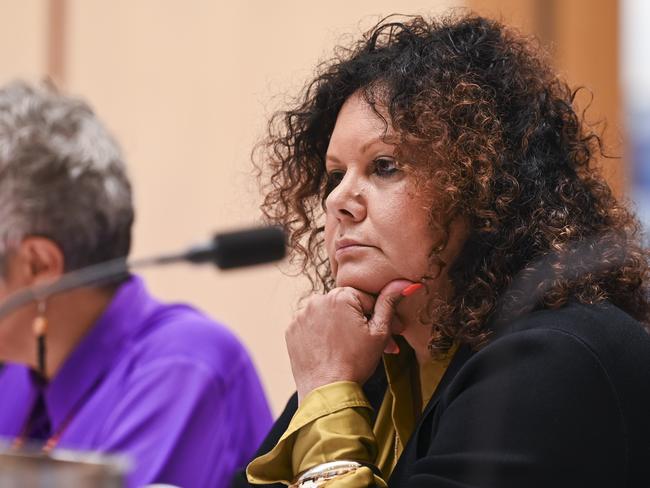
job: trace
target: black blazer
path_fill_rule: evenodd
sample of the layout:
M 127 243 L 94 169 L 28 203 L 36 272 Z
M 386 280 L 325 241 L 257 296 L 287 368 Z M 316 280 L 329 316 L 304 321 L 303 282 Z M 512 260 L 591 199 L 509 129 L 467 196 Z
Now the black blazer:
M 466 348 L 459 349 L 423 414 L 388 482 L 390 487 L 455 488 L 482 487 L 509 488 L 588 487 L 593 488 L 650 487 L 650 338 L 640 324 L 612 304 L 590 305 L 571 304 L 561 309 L 537 311 L 512 323 L 479 352 L 471 352 Z M 256 455 L 269 452 L 285 430 L 297 407 L 294 394 Z M 386 387 L 385 377 L 377 375 L 363 387 L 373 407 L 379 405 Z M 242 470 L 233 479 L 233 487 L 250 487 Z

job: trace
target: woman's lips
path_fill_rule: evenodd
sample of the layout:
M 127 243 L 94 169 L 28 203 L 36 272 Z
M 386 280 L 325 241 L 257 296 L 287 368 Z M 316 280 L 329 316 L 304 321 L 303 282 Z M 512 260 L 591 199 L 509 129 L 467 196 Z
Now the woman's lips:
M 337 259 L 341 258 L 345 256 L 357 254 L 365 251 L 375 247 L 356 242 L 348 241 L 342 241 L 336 243 L 336 250 L 335 254 Z
M 364 246 L 357 244 L 353 244 L 355 245 L 349 246 L 341 247 L 336 250 L 336 259 L 340 259 L 347 256 L 352 256 L 361 252 L 365 251 L 366 249 L 370 249 L 370 246 Z

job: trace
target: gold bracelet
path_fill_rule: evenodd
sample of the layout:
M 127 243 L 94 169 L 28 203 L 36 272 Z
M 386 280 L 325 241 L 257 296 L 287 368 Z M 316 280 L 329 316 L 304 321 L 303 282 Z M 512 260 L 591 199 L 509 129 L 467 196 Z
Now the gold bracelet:
M 300 475 L 294 483 L 289 486 L 289 488 L 316 488 L 324 485 L 327 481 L 347 473 L 353 472 L 362 467 L 361 464 L 355 461 L 332 461 L 317 465 L 309 469 Z

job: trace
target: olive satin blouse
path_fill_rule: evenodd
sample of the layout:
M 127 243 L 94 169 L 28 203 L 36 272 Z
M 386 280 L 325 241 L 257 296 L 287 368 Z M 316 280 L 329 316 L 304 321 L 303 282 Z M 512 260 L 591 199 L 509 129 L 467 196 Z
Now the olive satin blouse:
M 383 361 L 388 381 L 388 387 L 378 412 L 374 426 L 371 418 L 372 408 L 360 386 L 356 382 L 342 381 L 323 386 L 312 391 L 304 399 L 278 443 L 270 452 L 255 459 L 248 465 L 247 476 L 250 483 L 259 484 L 279 482 L 290 483 L 302 472 L 321 463 L 336 460 L 354 460 L 379 467 L 382 477 L 376 476 L 370 468 L 364 467 L 329 482 L 328 486 L 346 487 L 361 486 L 374 483 L 378 486 L 386 486 L 385 480 L 389 477 L 417 423 L 418 418 L 440 381 L 456 349 L 455 347 L 444 357 L 419 366 L 412 348 L 399 337 L 400 352 L 396 355 L 384 355 Z

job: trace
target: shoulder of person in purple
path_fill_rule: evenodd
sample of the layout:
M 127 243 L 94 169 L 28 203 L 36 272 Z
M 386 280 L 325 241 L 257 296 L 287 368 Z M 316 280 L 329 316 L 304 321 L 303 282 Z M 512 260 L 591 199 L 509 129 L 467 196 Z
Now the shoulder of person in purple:
M 252 455 L 271 425 L 271 414 L 262 388 L 251 359 L 242 344 L 228 328 L 187 305 L 163 304 L 150 297 L 141 279 L 134 277 L 119 288 L 113 301 L 85 339 L 80 343 L 52 383 L 48 397 L 53 407 L 55 426 L 72 417 L 61 438 L 61 447 L 125 453 L 131 460 L 134 467 L 128 479 L 129 487 L 155 482 L 176 484 L 180 486 L 222 486 L 234 470 L 243 466 Z

